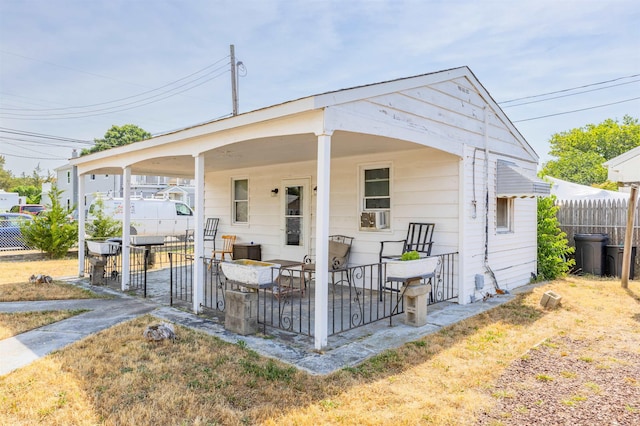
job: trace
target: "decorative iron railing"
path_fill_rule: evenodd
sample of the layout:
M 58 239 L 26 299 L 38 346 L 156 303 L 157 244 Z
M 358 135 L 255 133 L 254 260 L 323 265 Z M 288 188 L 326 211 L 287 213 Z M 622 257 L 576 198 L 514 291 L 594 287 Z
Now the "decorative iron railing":
M 402 294 L 398 288 L 380 285 L 381 277 L 387 277 L 384 262 L 365 265 L 359 265 L 329 272 L 327 285 L 328 299 L 328 335 L 337 334 L 381 320 L 392 321 L 393 317 L 404 313 Z M 266 332 L 271 328 L 310 336 L 314 334 L 316 285 L 314 273 L 301 265 L 274 269 L 273 284 L 258 292 L 258 322 Z M 178 301 L 193 303 L 193 255 L 181 253 L 170 253 L 171 275 L 170 283 L 172 304 Z M 455 277 L 455 261 L 458 253 L 439 254 L 440 261 L 434 277 L 428 280 L 432 286 L 427 303 L 433 304 L 457 298 L 458 294 Z M 204 257 L 204 307 L 223 314 L 225 310 L 225 292 L 230 284 L 219 269 L 219 261 Z

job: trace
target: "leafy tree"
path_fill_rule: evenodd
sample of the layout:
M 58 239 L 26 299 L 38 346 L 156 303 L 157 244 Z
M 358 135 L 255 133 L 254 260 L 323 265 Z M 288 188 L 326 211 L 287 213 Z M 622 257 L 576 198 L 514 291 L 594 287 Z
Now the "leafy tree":
M 22 185 L 11 188 L 10 192 L 17 192 L 21 196 L 26 197 L 26 204 L 39 204 L 41 200 L 41 188 L 39 187 L 27 185 Z
M 152 135 L 148 132 L 137 126 L 132 124 L 126 124 L 122 126 L 118 126 L 114 125 L 107 131 L 102 139 L 94 139 L 94 146 L 88 149 L 84 149 L 81 151 L 81 155 L 86 155 L 92 153 L 106 150 L 114 147 L 127 145 L 132 143 L 151 138 Z
M 93 219 L 86 223 L 86 232 L 94 239 L 103 239 L 120 236 L 122 235 L 122 222 L 113 218 L 104 212 L 104 202 L 99 198 L 97 198 L 93 205 L 93 209 L 92 213 Z
M 55 259 L 64 257 L 72 246 L 76 244 L 78 237 L 78 228 L 77 223 L 68 221 L 68 218 L 72 211 L 62 206 L 60 202 L 60 198 L 62 191 L 53 186 L 49 194 L 51 204 L 47 205 L 47 209 L 36 216 L 33 221 L 25 222 L 21 227 L 21 231 L 26 244 L 31 247 L 39 249 L 47 253 L 49 257 Z
M 10 171 L 4 169 L 5 164 L 6 160 L 4 156 L 0 156 L 0 189 L 7 191 L 13 186 L 15 185 L 15 179 L 16 179 Z
M 560 228 L 559 222 L 557 218 L 557 212 L 559 208 L 555 203 L 555 196 L 548 197 L 538 198 L 537 209 L 537 260 L 538 280 L 551 280 L 565 275 L 575 263 L 575 259 L 568 259 L 568 255 L 572 254 L 576 250 L 569 246 L 566 234 Z
M 625 114 L 621 125 L 617 120 L 608 119 L 597 125 L 591 124 L 581 128 L 576 128 L 569 131 L 553 134 L 550 140 L 551 147 L 550 154 L 558 159 L 548 161 L 541 170 L 540 175 L 546 175 L 585 185 L 602 184 L 607 180 L 607 169 L 601 164 L 640 145 L 640 125 L 637 119 Z

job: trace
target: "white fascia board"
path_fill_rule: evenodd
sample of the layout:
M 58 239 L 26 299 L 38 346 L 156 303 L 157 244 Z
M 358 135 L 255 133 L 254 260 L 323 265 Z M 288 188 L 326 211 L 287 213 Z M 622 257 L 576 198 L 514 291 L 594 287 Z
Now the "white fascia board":
M 385 82 L 375 83 L 367 85 L 330 92 L 313 96 L 315 108 L 323 108 L 374 97 L 390 93 L 398 92 L 428 85 L 434 84 L 472 74 L 467 66 L 436 72 L 418 76 L 402 78 Z
M 640 155 L 640 146 L 628 151 L 603 163 L 603 166 L 608 167 L 615 167 Z
M 215 133 L 231 130 L 297 114 L 313 109 L 313 98 L 309 97 L 262 109 L 232 117 L 176 131 L 131 144 L 71 159 L 70 165 L 78 165 L 94 161 L 101 161 L 111 157 L 131 154 L 135 152 L 147 149 L 155 149 L 161 146 L 204 136 Z

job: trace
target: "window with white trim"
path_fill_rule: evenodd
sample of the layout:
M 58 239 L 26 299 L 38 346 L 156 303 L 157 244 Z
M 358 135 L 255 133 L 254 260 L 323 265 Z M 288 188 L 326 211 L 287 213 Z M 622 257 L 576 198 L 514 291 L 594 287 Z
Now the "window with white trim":
M 68 184 L 71 183 L 71 171 L 67 171 L 67 182 Z
M 362 192 L 360 224 L 360 228 L 372 230 L 377 229 L 384 229 L 388 228 L 391 205 L 390 186 L 390 167 L 373 166 L 363 168 L 361 173 L 362 185 L 361 183 Z
M 248 223 L 248 179 L 234 179 L 232 183 L 233 199 L 233 223 Z
M 513 232 L 514 203 L 514 199 L 501 197 L 496 199 L 496 222 L 497 232 L 502 233 Z

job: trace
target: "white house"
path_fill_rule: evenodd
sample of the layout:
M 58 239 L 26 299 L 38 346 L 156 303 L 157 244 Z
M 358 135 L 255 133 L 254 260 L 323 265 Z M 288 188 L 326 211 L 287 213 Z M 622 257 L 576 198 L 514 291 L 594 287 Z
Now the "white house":
M 56 169 L 56 182 L 58 189 L 62 191 L 61 196 L 61 203 L 68 208 L 80 204 L 87 208 L 93 200 L 96 193 L 108 193 L 117 196 L 122 196 L 122 173 L 111 174 L 90 173 L 83 175 L 84 187 L 82 202 L 78 204 L 78 185 L 79 179 L 72 163 L 68 163 Z M 178 193 L 169 198 L 189 203 L 190 199 L 187 194 L 192 193 L 193 182 L 189 179 L 183 179 L 164 176 L 143 176 L 133 175 L 131 181 L 131 190 L 135 195 L 145 198 L 151 198 L 156 197 L 159 191 L 171 190 L 170 194 Z M 71 158 L 78 158 L 75 149 Z M 180 185 L 185 186 L 184 190 Z M 165 195 L 161 192 L 160 196 Z
M 607 161 L 603 164 L 608 170 L 608 181 L 617 182 L 621 191 L 629 192 L 631 184 L 640 184 L 640 147 L 637 147 Z
M 535 178 L 538 156 L 467 66 L 442 71 L 315 95 L 185 129 L 129 145 L 70 160 L 80 174 L 122 174 L 125 182 L 129 182 L 132 174 L 164 174 L 195 179 L 195 258 L 206 256 L 211 248 L 203 239 L 205 217 L 220 217 L 219 234 L 236 234 L 240 242 L 260 242 L 263 258 L 302 259 L 307 253 L 315 256 L 317 264 L 328 264 L 328 235 L 339 234 L 354 237 L 350 264 L 377 263 L 380 241 L 404 239 L 409 221 L 436 223 L 432 254 L 457 253 L 453 274 L 460 304 L 469 303 L 496 288 L 509 289 L 526 284 L 536 269 L 536 195 L 549 195 L 549 185 Z M 316 277 L 315 341 L 318 349 L 327 345 L 327 333 L 323 319 L 326 315 L 327 270 L 318 269 Z M 202 298 L 202 264 L 196 264 L 193 309 L 199 311 Z M 379 225 L 371 228 L 361 221 L 362 213 L 375 213 Z M 301 196 L 302 203 L 294 209 L 288 208 L 289 193 Z M 128 277 L 127 246 L 123 247 L 123 277 Z M 126 216 L 124 242 L 129 240 Z M 129 185 L 124 185 L 126 199 L 130 194 Z

